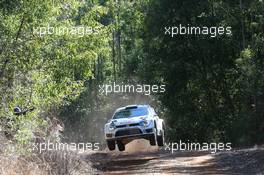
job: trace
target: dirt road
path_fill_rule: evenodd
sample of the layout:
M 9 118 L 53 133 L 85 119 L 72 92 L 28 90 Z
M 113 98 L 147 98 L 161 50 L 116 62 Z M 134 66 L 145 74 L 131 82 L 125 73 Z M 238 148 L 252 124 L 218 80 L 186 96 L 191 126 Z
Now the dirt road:
M 249 175 L 253 174 L 260 175 L 264 175 L 264 149 L 260 148 L 256 149 L 247 149 L 236 151 L 223 152 L 214 154 L 206 152 L 179 152 L 172 154 L 170 152 L 151 147 L 143 148 L 142 144 L 134 143 L 127 146 L 127 152 L 121 153 L 117 151 L 113 152 L 99 152 L 84 156 L 84 159 L 91 161 L 94 167 L 99 170 L 101 174 L 110 175 L 143 174 L 145 175 L 156 174 L 164 174 L 187 175 L 191 174 L 200 175 L 233 174 L 242 174 Z M 141 152 L 136 151 L 141 149 Z

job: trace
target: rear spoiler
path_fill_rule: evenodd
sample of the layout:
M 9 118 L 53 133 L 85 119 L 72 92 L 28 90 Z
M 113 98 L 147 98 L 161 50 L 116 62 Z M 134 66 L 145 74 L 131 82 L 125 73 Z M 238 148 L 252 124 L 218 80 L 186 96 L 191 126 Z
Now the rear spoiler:
M 139 107 L 136 105 L 130 105 L 125 107 L 126 111 L 128 109 L 135 109 Z

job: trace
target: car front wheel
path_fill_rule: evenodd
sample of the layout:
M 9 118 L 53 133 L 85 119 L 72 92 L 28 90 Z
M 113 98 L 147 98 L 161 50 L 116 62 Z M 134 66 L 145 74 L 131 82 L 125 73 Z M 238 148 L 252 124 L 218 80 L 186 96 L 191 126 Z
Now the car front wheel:
M 158 146 L 164 146 L 164 133 L 162 130 L 162 134 L 159 136 L 157 136 L 157 142 Z
M 156 144 L 157 137 L 156 134 L 156 130 L 153 135 L 149 138 L 149 141 L 151 146 L 155 146 Z
M 117 144 L 119 151 L 124 151 L 125 149 L 125 145 L 120 141 L 118 141 Z
M 115 150 L 115 141 L 107 141 L 107 144 L 108 148 L 110 151 Z

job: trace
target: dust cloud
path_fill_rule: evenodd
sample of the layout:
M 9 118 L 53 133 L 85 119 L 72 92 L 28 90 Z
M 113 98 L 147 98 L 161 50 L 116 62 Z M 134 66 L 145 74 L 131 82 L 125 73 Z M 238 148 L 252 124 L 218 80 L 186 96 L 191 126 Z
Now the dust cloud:
M 145 152 L 153 152 L 158 151 L 158 146 L 151 146 L 148 140 L 142 139 L 136 139 L 138 140 L 134 140 L 126 145 L 126 147 L 125 152 L 131 154 Z

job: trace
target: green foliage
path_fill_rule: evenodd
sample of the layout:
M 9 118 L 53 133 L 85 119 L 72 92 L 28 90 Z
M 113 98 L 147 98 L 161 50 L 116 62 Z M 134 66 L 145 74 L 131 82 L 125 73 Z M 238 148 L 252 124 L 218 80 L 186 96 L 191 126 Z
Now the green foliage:
M 210 141 L 231 141 L 235 145 L 245 145 L 255 143 L 263 143 L 264 117 L 264 64 L 264 34 L 263 1 L 230 1 L 158 0 L 140 0 L 136 1 L 114 0 L 78 1 L 71 0 L 61 1 L 41 1 L 29 0 L 25 1 L 15 0 L 11 1 L 1 0 L 0 5 L 0 90 L 1 97 L 0 110 L 1 129 L 14 136 L 10 139 L 20 147 L 27 147 L 37 137 L 48 137 L 48 130 L 50 126 L 50 118 L 59 116 L 69 125 L 94 121 L 93 116 L 105 115 L 112 105 L 106 103 L 109 99 L 98 94 L 98 85 L 114 81 L 121 82 L 140 81 L 152 84 L 166 84 L 166 92 L 158 96 L 168 125 L 169 140 Z M 164 27 L 175 26 L 180 24 L 194 26 L 232 26 L 232 35 L 224 35 L 213 38 L 203 35 L 183 35 L 172 38 L 164 34 Z M 45 27 L 63 28 L 82 27 L 89 27 L 94 33 L 80 36 L 73 33 L 53 34 L 45 34 L 41 36 L 33 31 Z M 34 106 L 35 111 L 21 116 L 15 116 L 12 111 L 17 104 L 23 108 Z M 105 111 L 98 113 L 100 106 L 105 106 Z
M 21 147 L 27 147 L 38 136 L 46 138 L 49 125 L 48 120 L 50 111 L 57 110 L 59 107 L 67 104 L 78 96 L 84 89 L 84 82 L 91 78 L 93 74 L 92 70 L 94 61 L 98 60 L 98 55 L 102 55 L 107 56 L 109 51 L 108 47 L 108 33 L 99 20 L 106 12 L 105 8 L 97 4 L 90 6 L 80 20 L 75 20 L 81 13 L 77 9 L 83 9 L 87 4 L 76 1 L 63 1 L 65 2 L 25 1 L 18 1 L 13 3 L 1 2 L 0 7 L 1 26 L 0 35 L 0 87 L 1 101 L 0 108 L 1 128 L 13 136 L 13 141 Z M 47 26 L 57 28 L 69 28 L 77 26 L 100 28 L 99 34 L 93 34 L 81 36 L 68 34 L 58 35 L 55 34 L 40 36 L 33 31 L 36 29 Z M 18 105 L 23 108 L 34 106 L 36 111 L 20 116 L 15 116 L 12 114 L 13 108 Z
M 161 100 L 166 110 L 166 118 L 169 125 L 169 137 L 173 140 L 189 140 L 202 142 L 205 141 L 231 141 L 234 146 L 239 145 L 246 145 L 254 143 L 263 143 L 264 139 L 261 135 L 264 129 L 263 92 L 263 30 L 263 1 L 242 1 L 242 8 L 239 2 L 215 1 L 204 1 L 202 2 L 190 0 L 186 1 L 175 1 L 167 0 L 163 1 L 153 0 L 150 5 L 146 20 L 145 51 L 147 52 L 144 61 L 143 79 L 150 81 L 154 81 L 166 84 L 166 93 L 160 97 Z M 213 39 L 206 36 L 186 36 L 184 35 L 171 38 L 164 34 L 164 27 L 182 24 L 193 26 L 232 26 L 232 35 L 213 38 Z

